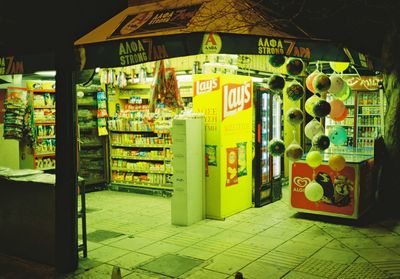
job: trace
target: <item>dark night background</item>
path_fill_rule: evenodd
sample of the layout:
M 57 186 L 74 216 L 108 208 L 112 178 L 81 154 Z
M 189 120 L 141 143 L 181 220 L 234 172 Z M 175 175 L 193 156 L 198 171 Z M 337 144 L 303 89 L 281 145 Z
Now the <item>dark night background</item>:
M 256 0 L 257 7 L 276 17 L 279 23 L 285 22 L 294 23 L 302 29 L 311 37 L 332 39 L 335 43 L 342 43 L 357 50 L 363 51 L 377 57 L 381 56 L 381 48 L 384 36 L 393 24 L 398 25 L 398 15 L 400 8 L 400 1 L 392 0 L 340 0 L 330 1 L 308 0 Z M 0 54 L 25 53 L 50 50 L 59 42 L 69 38 L 73 41 L 113 16 L 128 6 L 128 0 L 97 1 L 93 0 L 52 1 L 48 0 L 36 1 L 10 1 L 0 8 Z

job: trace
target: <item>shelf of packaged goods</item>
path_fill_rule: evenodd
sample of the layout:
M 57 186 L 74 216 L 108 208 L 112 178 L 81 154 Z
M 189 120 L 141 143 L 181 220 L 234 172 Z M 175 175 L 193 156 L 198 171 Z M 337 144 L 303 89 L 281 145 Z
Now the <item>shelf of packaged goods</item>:
M 380 107 L 380 105 L 378 104 L 370 105 L 366 105 L 360 104 L 357 106 L 362 107 Z
M 54 139 L 57 137 L 54 135 L 52 136 L 38 136 L 37 139 L 40 140 L 50 139 Z
M 79 128 L 81 132 L 84 131 L 94 131 L 92 130 L 97 129 L 97 127 L 81 127 Z
M 339 126 L 348 127 L 352 127 L 355 125 L 351 124 L 345 124 L 347 125 L 343 124 L 333 123 L 329 123 L 325 125 L 330 126 Z
M 375 139 L 375 137 L 373 136 L 371 137 L 357 137 L 357 139 Z
M 81 167 L 81 170 L 84 171 L 95 171 L 99 172 L 99 171 L 103 172 L 104 171 L 104 167 L 102 166 L 84 166 L 86 167 Z
M 142 170 L 130 169 L 124 168 L 112 167 L 111 170 L 114 171 L 130 172 L 135 173 L 147 173 L 164 174 L 173 174 L 173 172 L 171 171 L 164 171 L 146 170 Z
M 163 157 L 150 157 L 132 156 L 124 156 L 112 155 L 111 157 L 114 159 L 135 160 L 144 161 L 169 161 L 173 160 L 171 158 Z
M 114 144 L 110 144 L 114 147 L 131 147 L 136 148 L 134 147 L 143 148 L 170 148 L 173 146 L 170 144 L 128 144 L 116 143 L 112 143 Z
M 56 155 L 54 152 L 52 153 L 36 153 L 35 152 L 34 157 L 55 157 Z
M 34 109 L 54 109 L 57 107 L 53 106 L 33 106 Z
M 150 89 L 151 87 L 151 83 L 136 83 L 134 84 L 130 84 L 122 88 L 122 90 L 126 90 L 141 89 Z
M 56 90 L 54 89 L 30 89 L 29 91 L 33 92 L 34 93 L 56 93 Z
M 359 116 L 379 116 L 382 114 L 356 114 Z
M 111 132 L 124 133 L 156 133 L 152 130 L 113 130 L 115 129 L 111 130 L 112 129 L 108 130 Z
M 99 179 L 93 179 L 87 178 L 83 176 L 83 177 L 85 180 L 85 185 L 90 185 L 94 184 L 105 183 L 106 181 L 106 179 L 105 178 Z
M 372 125 L 366 124 L 360 124 L 356 126 L 361 127 L 381 127 L 381 125 L 377 125 L 373 124 Z
M 118 186 L 118 185 L 136 187 L 143 187 L 161 189 L 173 189 L 173 185 L 171 184 L 164 184 L 146 183 L 134 182 L 130 183 L 125 181 L 126 182 L 114 180 L 113 179 L 112 183 Z
M 54 125 L 56 124 L 55 121 L 43 121 L 39 122 L 35 121 L 35 125 Z

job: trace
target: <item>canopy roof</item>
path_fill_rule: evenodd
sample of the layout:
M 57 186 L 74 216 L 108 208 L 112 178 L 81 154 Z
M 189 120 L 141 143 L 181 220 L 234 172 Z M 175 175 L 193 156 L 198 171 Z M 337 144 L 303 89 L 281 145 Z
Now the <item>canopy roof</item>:
M 167 58 L 191 55 L 215 53 L 232 54 L 252 54 L 269 55 L 280 54 L 293 57 L 298 57 L 308 61 L 347 61 L 360 67 L 372 69 L 372 60 L 361 53 L 336 45 L 329 41 L 305 38 L 295 25 L 287 26 L 282 25 L 279 21 L 256 10 L 253 5 L 245 0 L 230 0 L 226 1 L 212 0 L 194 0 L 178 1 L 166 0 L 164 1 L 129 7 L 75 42 L 81 59 L 81 69 L 99 67 L 120 67 Z

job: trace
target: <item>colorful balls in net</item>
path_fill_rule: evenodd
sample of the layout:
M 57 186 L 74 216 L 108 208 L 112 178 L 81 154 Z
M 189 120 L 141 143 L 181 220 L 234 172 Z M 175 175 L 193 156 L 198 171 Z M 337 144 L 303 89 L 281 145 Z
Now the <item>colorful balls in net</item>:
M 284 64 L 286 59 L 285 58 L 283 55 L 272 55 L 270 56 L 269 57 L 269 61 L 270 65 L 276 68 L 280 67 L 281 66 Z
M 324 132 L 324 128 L 321 123 L 314 119 L 314 120 L 311 121 L 305 126 L 304 131 L 307 138 L 311 140 L 317 135 L 325 133 Z
M 295 81 L 296 82 L 292 82 L 286 89 L 286 94 L 289 100 L 295 101 L 299 100 L 303 97 L 305 92 L 304 89 L 304 88 L 299 82 Z
M 344 71 L 349 67 L 350 63 L 348 62 L 330 62 L 329 64 L 332 70 L 333 70 L 338 73 L 342 73 Z
M 306 81 L 306 85 L 307 89 L 313 93 L 317 93 L 317 92 L 313 85 L 313 82 L 315 78 L 318 74 L 320 74 L 321 73 L 317 70 L 315 70 L 315 71 L 311 73 L 311 74 L 307 76 Z
M 314 136 L 312 140 L 312 146 L 321 151 L 326 150 L 330 145 L 330 141 L 329 137 L 323 134 L 319 134 L 319 135 Z
M 332 155 L 329 159 L 328 164 L 332 170 L 339 172 L 345 168 L 346 162 L 345 158 L 341 155 L 335 154 L 336 155 Z
M 320 184 L 315 181 L 313 181 L 308 184 L 307 185 L 304 190 L 304 194 L 307 199 L 312 202 L 317 202 L 323 198 L 324 192 L 323 188 Z
M 304 120 L 304 114 L 300 109 L 296 108 L 291 108 L 287 111 L 286 115 L 286 119 L 288 123 L 294 126 L 301 124 Z
M 296 161 L 301 159 L 304 153 L 303 149 L 300 145 L 296 143 L 291 143 L 286 149 L 285 154 L 287 158 L 293 161 Z
M 344 101 L 348 99 L 351 95 L 352 94 L 352 90 L 350 86 L 346 85 L 348 84 L 346 83 L 344 88 L 343 91 L 335 95 L 335 98 L 340 99 L 338 100 Z
M 311 168 L 315 168 L 321 165 L 322 161 L 322 157 L 319 151 L 311 151 L 307 154 L 306 158 L 306 162 Z
M 322 73 L 320 73 L 314 78 L 313 83 L 313 88 L 318 92 L 326 92 L 329 90 L 331 83 L 331 82 L 328 76 Z
M 344 104 L 341 100 L 337 99 L 334 99 L 330 101 L 331 110 L 329 115 L 333 120 L 338 118 L 342 116 L 345 112 L 346 108 Z
M 337 122 L 343 121 L 347 116 L 349 112 L 348 109 L 349 108 L 345 108 L 344 112 L 339 116 L 338 117 L 330 116 L 332 120 L 336 121 Z
M 268 144 L 268 152 L 273 156 L 280 156 L 284 154 L 285 150 L 285 146 L 284 142 L 280 139 L 272 139 Z
M 314 117 L 315 117 L 315 115 L 313 109 L 315 104 L 320 100 L 322 99 L 317 96 L 318 95 L 313 95 L 306 100 L 305 105 L 305 109 L 308 114 Z
M 276 93 L 281 93 L 285 85 L 285 81 L 283 77 L 279 75 L 272 75 L 269 80 L 268 85 L 271 90 Z
M 346 142 L 347 138 L 347 133 L 345 129 L 343 127 L 339 126 L 335 126 L 331 128 L 329 132 L 329 138 L 332 144 L 337 145 L 342 145 Z
M 329 77 L 331 84 L 328 92 L 335 96 L 337 94 L 341 93 L 344 89 L 346 85 L 346 82 L 338 75 L 334 74 Z
M 302 60 L 298 58 L 290 58 L 286 66 L 287 73 L 290 75 L 298 75 L 302 72 L 304 68 L 304 64 Z
M 314 104 L 313 111 L 313 112 L 316 118 L 317 117 L 322 118 L 326 116 L 330 113 L 331 109 L 330 103 L 326 101 L 322 99 L 320 100 Z

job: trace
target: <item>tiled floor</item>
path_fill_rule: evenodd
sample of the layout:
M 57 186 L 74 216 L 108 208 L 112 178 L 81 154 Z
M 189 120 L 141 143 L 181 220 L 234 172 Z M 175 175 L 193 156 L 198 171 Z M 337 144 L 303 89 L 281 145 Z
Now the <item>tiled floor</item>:
M 234 278 L 235 272 L 241 272 L 247 279 L 269 278 L 400 278 L 400 221 L 391 219 L 382 221 L 365 218 L 363 222 L 354 222 L 314 215 L 299 214 L 288 206 L 288 189 L 284 188 L 282 200 L 260 208 L 251 208 L 221 221 L 207 219 L 187 227 L 171 226 L 170 198 L 109 191 L 94 192 L 87 195 L 87 220 L 89 243 L 88 259 L 81 259 L 79 269 L 66 278 L 110 278 L 114 266 L 119 266 L 123 278 L 131 279 L 136 278 Z

